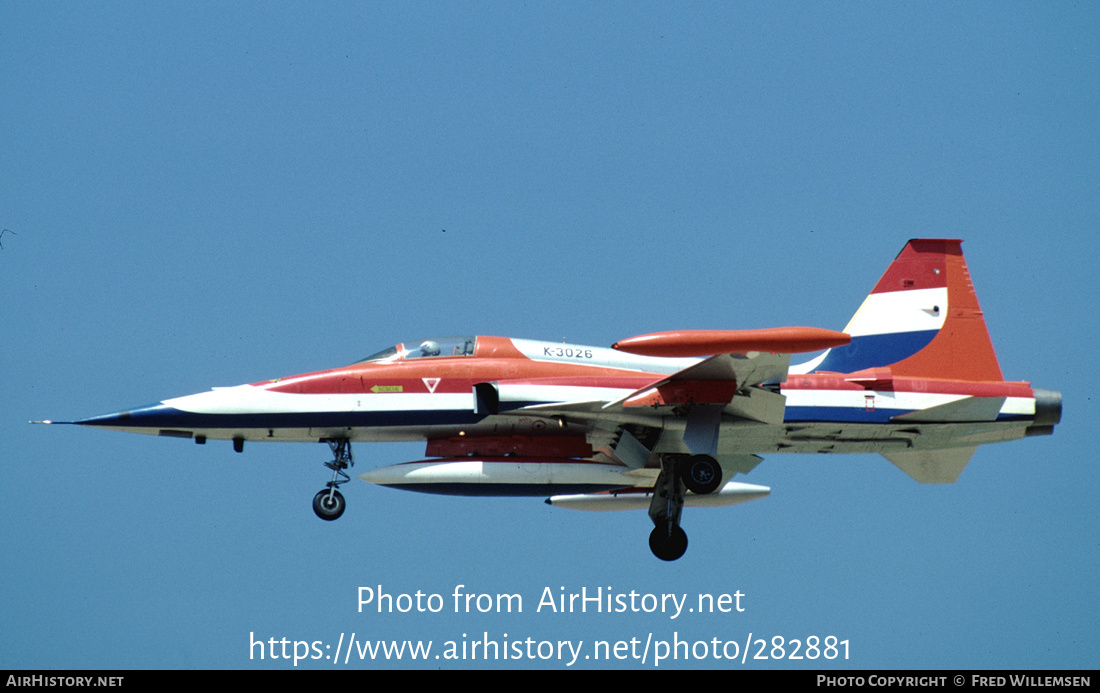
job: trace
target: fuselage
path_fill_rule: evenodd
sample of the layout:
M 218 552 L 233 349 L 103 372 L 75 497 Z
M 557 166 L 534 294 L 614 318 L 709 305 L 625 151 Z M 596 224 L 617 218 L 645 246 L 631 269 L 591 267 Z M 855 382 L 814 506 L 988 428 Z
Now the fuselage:
M 449 340 L 423 340 L 438 353 L 421 353 L 418 342 L 397 346 L 377 356 L 347 366 L 173 398 L 161 403 L 77 422 L 108 429 L 194 439 L 313 442 L 343 438 L 353 441 L 404 441 L 513 436 L 583 436 L 597 429 L 601 419 L 615 425 L 657 426 L 664 432 L 654 452 L 680 451 L 684 422 L 665 408 L 639 406 L 604 409 L 703 359 L 641 356 L 599 347 L 484 336 Z M 763 386 L 786 398 L 781 423 L 731 406 L 722 419 L 721 453 L 804 452 L 875 452 L 957 446 L 961 435 L 974 444 L 1019 438 L 1055 420 L 1055 404 L 1041 390 L 1037 421 L 1036 392 L 1024 382 L 982 382 L 892 377 L 887 368 L 847 374 L 807 371 L 823 360 L 819 358 L 791 367 L 786 381 Z M 949 405 L 965 400 L 971 403 L 954 413 Z

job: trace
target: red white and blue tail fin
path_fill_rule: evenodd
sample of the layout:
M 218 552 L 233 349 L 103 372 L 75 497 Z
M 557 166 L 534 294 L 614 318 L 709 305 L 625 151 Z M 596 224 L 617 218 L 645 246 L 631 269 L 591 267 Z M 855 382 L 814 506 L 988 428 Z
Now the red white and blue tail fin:
M 852 337 L 850 345 L 831 348 L 811 370 L 847 373 L 888 367 L 893 376 L 931 378 L 970 381 L 1004 381 L 963 256 L 960 240 L 934 239 L 909 240 L 844 329 Z

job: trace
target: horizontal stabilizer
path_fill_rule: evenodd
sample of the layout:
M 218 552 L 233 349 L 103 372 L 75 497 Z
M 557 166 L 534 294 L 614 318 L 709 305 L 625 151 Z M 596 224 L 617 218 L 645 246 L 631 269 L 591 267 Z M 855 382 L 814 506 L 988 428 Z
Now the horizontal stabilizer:
M 925 484 L 954 484 L 977 449 L 977 445 L 972 447 L 937 450 L 895 452 L 882 454 L 892 463 L 916 481 Z
M 727 477 L 737 474 L 747 474 L 755 468 L 764 459 L 759 456 L 754 454 L 734 454 L 732 455 L 719 455 L 718 460 L 724 472 Z
M 1005 402 L 1006 397 L 966 397 L 956 401 L 893 417 L 891 421 L 902 422 L 978 422 L 995 421 Z

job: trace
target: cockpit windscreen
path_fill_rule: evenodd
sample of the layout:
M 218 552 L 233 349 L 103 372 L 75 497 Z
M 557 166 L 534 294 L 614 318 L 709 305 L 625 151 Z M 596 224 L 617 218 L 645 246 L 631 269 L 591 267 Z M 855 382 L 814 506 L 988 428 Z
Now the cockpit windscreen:
M 474 354 L 476 345 L 476 337 L 445 337 L 402 343 L 383 350 L 357 362 L 395 361 L 448 356 L 469 356 Z

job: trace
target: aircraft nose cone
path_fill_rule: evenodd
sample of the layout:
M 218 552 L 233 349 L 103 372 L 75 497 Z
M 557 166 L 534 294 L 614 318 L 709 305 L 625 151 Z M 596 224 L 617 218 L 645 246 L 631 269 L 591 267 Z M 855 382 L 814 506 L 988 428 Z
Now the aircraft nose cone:
M 142 428 L 169 427 L 178 424 L 179 417 L 184 413 L 162 403 L 92 417 L 72 422 L 79 425 L 94 426 L 109 428 L 135 429 Z

